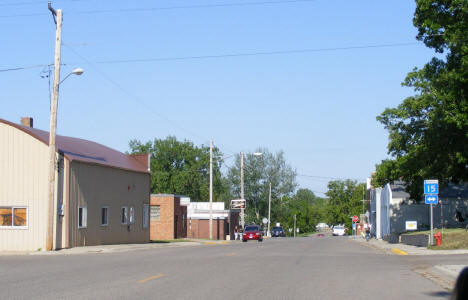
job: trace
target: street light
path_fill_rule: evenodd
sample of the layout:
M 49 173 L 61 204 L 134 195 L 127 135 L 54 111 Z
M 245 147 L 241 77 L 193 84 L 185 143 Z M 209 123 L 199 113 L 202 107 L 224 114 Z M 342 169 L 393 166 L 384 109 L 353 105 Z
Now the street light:
M 71 75 L 73 74 L 79 76 L 83 74 L 84 72 L 85 71 L 81 68 L 76 68 L 74 69 L 59 82 L 59 85 L 64 81 Z
M 49 148 L 49 175 L 48 177 L 49 181 L 48 192 L 49 198 L 48 205 L 48 218 L 46 240 L 46 250 L 48 251 L 53 250 L 54 245 L 53 238 L 54 231 L 53 227 L 55 196 L 55 171 L 56 149 L 57 106 L 59 95 L 59 85 L 72 74 L 78 75 L 82 75 L 84 71 L 80 68 L 75 68 L 72 72 L 65 76 L 63 80 L 59 81 L 60 75 L 60 64 L 56 64 L 54 72 L 54 83 L 52 97 L 51 101 L 50 116 Z M 58 47 L 60 48 L 60 41 L 59 39 Z

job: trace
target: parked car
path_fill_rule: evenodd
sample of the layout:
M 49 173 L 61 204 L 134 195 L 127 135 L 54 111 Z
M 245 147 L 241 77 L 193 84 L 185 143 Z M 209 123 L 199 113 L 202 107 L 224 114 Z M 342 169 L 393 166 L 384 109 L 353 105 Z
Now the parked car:
M 340 225 L 337 225 L 333 227 L 333 236 L 344 236 L 346 234 L 346 230 L 344 226 Z
M 256 225 L 250 225 L 246 226 L 242 236 L 242 240 L 243 242 L 247 242 L 249 240 L 257 240 L 260 242 L 264 241 L 263 240 L 263 237 L 261 232 L 260 230 L 260 226 Z
M 276 226 L 275 228 L 274 226 L 271 233 L 272 237 L 284 237 L 286 236 L 285 233 L 284 229 L 280 226 Z

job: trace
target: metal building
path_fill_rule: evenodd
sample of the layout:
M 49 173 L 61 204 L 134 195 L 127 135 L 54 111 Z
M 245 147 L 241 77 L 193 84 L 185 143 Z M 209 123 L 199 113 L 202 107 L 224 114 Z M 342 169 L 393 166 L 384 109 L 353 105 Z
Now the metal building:
M 122 243 L 140 243 L 149 241 L 149 212 L 150 182 L 149 155 L 127 155 L 97 143 L 81 139 L 63 136 L 57 136 L 56 184 L 53 221 L 53 249 L 90 245 Z M 49 132 L 32 128 L 32 119 L 26 117 L 22 125 L 0 119 L 0 251 L 30 251 L 45 250 L 48 218 L 48 148 Z

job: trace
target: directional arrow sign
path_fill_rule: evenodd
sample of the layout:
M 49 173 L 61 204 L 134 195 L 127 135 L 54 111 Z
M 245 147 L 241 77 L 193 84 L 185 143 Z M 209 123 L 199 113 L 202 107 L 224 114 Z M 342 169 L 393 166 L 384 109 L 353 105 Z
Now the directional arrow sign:
M 425 195 L 425 203 L 428 204 L 437 204 L 438 202 L 438 195 Z

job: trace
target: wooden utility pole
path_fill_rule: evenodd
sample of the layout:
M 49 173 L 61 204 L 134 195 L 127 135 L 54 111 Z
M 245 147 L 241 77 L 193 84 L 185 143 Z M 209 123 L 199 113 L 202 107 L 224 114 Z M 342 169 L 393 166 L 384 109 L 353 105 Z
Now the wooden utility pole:
M 271 219 L 271 181 L 269 184 L 269 198 L 268 215 L 268 221 L 267 236 L 270 237 L 271 237 L 270 226 L 271 222 L 270 217 Z
M 209 215 L 210 213 L 209 222 L 209 239 L 212 240 L 213 238 L 213 231 L 212 224 L 213 226 L 212 198 L 213 188 L 212 163 L 213 165 L 212 156 L 212 141 L 210 138 L 210 172 L 209 195 Z
M 296 213 L 294 216 L 294 237 L 296 237 Z
M 241 199 L 244 199 L 245 201 L 244 194 L 244 154 L 245 153 L 241 152 Z M 241 227 L 243 231 L 245 223 L 244 212 L 245 208 L 243 206 L 241 209 Z
M 53 238 L 54 234 L 53 225 L 54 227 L 55 187 L 56 155 L 56 141 L 57 113 L 57 107 L 59 91 L 61 56 L 61 41 L 62 19 L 62 10 L 60 9 L 54 10 L 51 6 L 50 1 L 48 6 L 53 15 L 56 22 L 55 54 L 54 65 L 54 76 L 52 96 L 50 108 L 50 122 L 49 145 L 49 170 L 48 179 L 49 183 L 48 198 L 48 205 L 46 243 L 46 250 L 49 251 L 53 250 L 54 246 Z

